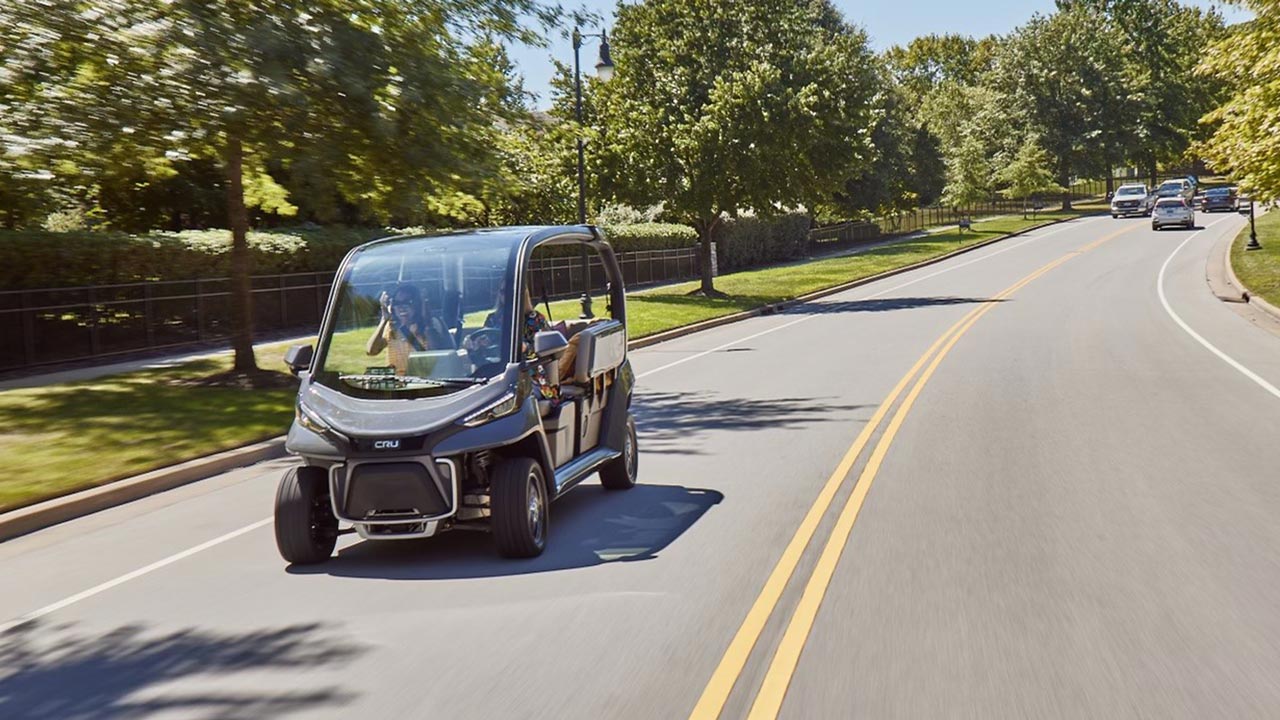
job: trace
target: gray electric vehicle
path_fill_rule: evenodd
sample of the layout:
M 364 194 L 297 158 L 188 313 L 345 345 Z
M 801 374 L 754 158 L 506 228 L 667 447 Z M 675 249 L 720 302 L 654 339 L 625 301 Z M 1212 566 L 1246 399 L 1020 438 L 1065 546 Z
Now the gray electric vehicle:
M 598 471 L 604 488 L 625 490 L 635 484 L 638 462 L 635 424 L 630 412 L 634 376 L 627 357 L 625 286 L 616 257 L 599 229 L 589 226 L 490 229 L 449 235 L 389 237 L 362 245 L 349 252 L 336 275 L 316 348 L 295 345 L 286 355 L 286 364 L 302 380 L 286 448 L 302 461 L 281 479 L 275 503 L 275 533 L 281 557 L 294 564 L 322 562 L 332 554 L 338 535 L 354 531 L 367 540 L 423 538 L 456 528 L 491 531 L 498 553 L 514 558 L 540 555 L 548 540 L 550 503 Z M 595 257 L 592 274 L 602 277 L 606 317 L 553 322 L 547 288 L 564 286 L 577 258 Z M 583 302 L 583 316 L 591 314 L 589 294 Z M 541 303 L 542 323 L 532 303 Z

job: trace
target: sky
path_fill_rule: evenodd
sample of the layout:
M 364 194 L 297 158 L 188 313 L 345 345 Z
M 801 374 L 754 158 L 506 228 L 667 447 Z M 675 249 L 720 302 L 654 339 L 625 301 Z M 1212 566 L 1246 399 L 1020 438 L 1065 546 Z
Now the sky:
M 1054 9 L 1054 0 L 982 0 L 978 2 L 961 2 L 954 0 L 833 0 L 848 20 L 867 31 L 873 48 L 878 51 L 907 42 L 918 36 L 936 33 L 957 33 L 975 36 L 1007 33 L 1023 23 L 1036 12 L 1049 13 Z M 567 37 L 553 37 L 547 48 L 520 46 L 511 48 L 511 57 L 525 80 L 526 89 L 537 96 L 535 107 L 544 108 L 549 105 L 549 80 L 553 72 L 552 57 L 568 64 L 572 62 L 572 47 Z M 615 0 L 561 0 L 566 8 L 582 6 L 604 18 L 605 29 L 610 25 Z M 1213 0 L 1184 0 L 1187 4 L 1220 8 L 1229 24 L 1252 18 L 1248 12 Z M 589 44 L 582 49 L 582 66 L 590 73 L 597 59 L 595 44 Z M 599 30 L 584 28 L 585 33 Z

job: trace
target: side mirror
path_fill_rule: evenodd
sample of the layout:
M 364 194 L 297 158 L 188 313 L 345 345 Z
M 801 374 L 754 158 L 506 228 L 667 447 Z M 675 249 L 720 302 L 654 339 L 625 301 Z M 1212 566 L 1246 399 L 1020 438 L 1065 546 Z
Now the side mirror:
M 290 370 L 292 374 L 297 375 L 302 371 L 308 369 L 312 363 L 314 352 L 313 346 L 309 345 L 294 345 L 287 350 L 284 357 L 284 363 Z
M 541 360 L 552 358 L 564 352 L 569 343 L 561 332 L 553 330 L 537 332 L 534 337 L 534 353 Z

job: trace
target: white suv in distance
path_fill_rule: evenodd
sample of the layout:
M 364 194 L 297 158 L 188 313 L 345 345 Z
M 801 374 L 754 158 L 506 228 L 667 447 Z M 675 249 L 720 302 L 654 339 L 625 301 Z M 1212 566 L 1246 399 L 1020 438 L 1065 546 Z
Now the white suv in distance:
M 1189 201 L 1182 197 L 1165 197 L 1158 200 L 1155 205 L 1155 209 L 1152 216 L 1152 230 L 1159 230 L 1171 225 L 1180 226 L 1186 229 L 1193 229 L 1195 225 L 1195 216 L 1194 211 Z
M 1118 218 L 1123 216 L 1138 215 L 1145 216 L 1151 214 L 1155 198 L 1147 192 L 1147 187 L 1143 184 L 1124 185 L 1117 189 L 1111 201 L 1111 213 L 1113 218 Z
M 1189 201 L 1194 197 L 1195 191 L 1195 187 L 1188 179 L 1172 179 L 1162 183 L 1156 190 L 1155 194 L 1157 198 L 1181 197 Z

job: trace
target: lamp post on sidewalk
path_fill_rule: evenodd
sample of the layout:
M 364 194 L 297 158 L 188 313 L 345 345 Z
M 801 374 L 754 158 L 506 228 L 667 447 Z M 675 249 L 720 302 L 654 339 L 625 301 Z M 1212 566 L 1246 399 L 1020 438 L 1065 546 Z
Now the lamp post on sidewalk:
M 1255 201 L 1251 196 L 1249 202 L 1250 239 L 1246 245 L 1244 250 L 1258 250 L 1262 248 L 1257 238 L 1255 222 L 1255 214 L 1254 209 Z
M 572 42 L 574 53 L 575 112 L 579 130 L 577 138 L 577 179 L 578 187 L 577 220 L 580 225 L 586 225 L 586 216 L 584 142 L 581 132 L 583 120 L 582 84 L 580 66 L 580 52 L 584 38 L 596 38 L 600 39 L 599 58 L 595 66 L 598 78 L 605 83 L 612 78 L 614 66 L 610 56 L 607 34 L 603 29 L 597 34 L 582 34 L 575 25 L 572 35 Z M 583 289 L 581 298 L 582 318 L 593 318 L 590 293 L 590 279 L 589 260 L 585 245 L 581 249 Z

